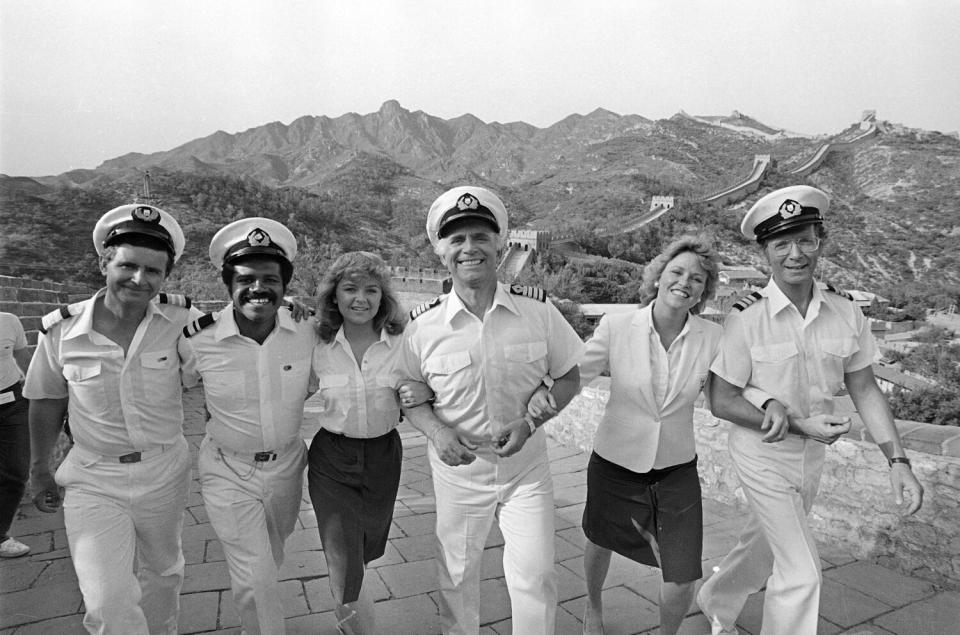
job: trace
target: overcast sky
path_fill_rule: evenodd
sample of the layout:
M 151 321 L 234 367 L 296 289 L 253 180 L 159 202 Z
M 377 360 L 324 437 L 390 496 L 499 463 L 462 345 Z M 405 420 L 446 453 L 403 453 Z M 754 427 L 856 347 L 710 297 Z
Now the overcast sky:
M 864 109 L 876 109 L 879 118 L 915 127 L 949 132 L 960 129 L 960 1 L 720 0 L 516 0 L 463 2 L 459 0 L 268 0 L 0 0 L 0 107 L 0 173 L 39 176 L 95 166 L 122 153 L 164 151 L 221 129 L 232 134 L 276 120 L 286 124 L 300 116 L 374 112 L 389 98 L 405 107 L 448 119 L 469 112 L 486 121 L 524 121 L 543 128 L 573 113 L 585 114 L 598 107 L 654 119 L 669 117 L 682 109 L 693 115 L 727 114 L 736 109 L 770 125 L 805 133 L 836 133 L 857 120 Z

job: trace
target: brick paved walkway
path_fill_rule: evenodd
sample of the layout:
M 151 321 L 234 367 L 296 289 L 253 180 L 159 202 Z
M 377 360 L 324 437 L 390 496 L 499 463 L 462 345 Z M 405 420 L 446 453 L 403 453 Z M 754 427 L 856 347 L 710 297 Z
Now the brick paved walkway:
M 403 473 L 390 539 L 385 556 L 371 565 L 370 574 L 376 602 L 378 622 L 384 635 L 418 635 L 438 632 L 437 586 L 433 560 L 434 503 L 424 437 L 408 426 L 401 427 L 404 447 Z M 960 616 L 960 594 L 864 561 L 859 561 L 827 544 L 821 545 L 824 575 L 819 634 L 840 633 L 922 635 L 956 634 Z M 12 529 L 16 536 L 34 549 L 29 557 L 0 562 L 0 635 L 81 633 L 82 603 L 65 538 L 62 514 L 42 514 L 26 503 Z M 229 579 L 220 546 L 206 518 L 197 481 L 193 483 L 183 537 L 186 567 L 179 632 L 239 634 L 238 619 L 230 598 Z M 549 443 L 556 493 L 556 546 L 559 587 L 558 634 L 580 634 L 585 591 L 582 569 L 583 536 L 579 526 L 585 493 L 586 454 Z M 331 599 L 313 513 L 305 490 L 298 528 L 288 541 L 281 583 L 288 633 L 335 634 Z M 656 633 L 658 621 L 656 605 L 659 573 L 614 556 L 604 597 L 606 634 Z M 509 604 L 501 570 L 502 539 L 495 527 L 487 544 L 482 573 L 482 634 L 510 634 Z M 742 520 L 741 512 L 708 500 L 705 504 L 704 569 L 708 574 L 735 542 Z M 198 390 L 186 394 L 187 436 L 195 454 L 202 435 L 202 395 Z M 759 634 L 761 593 L 751 598 L 739 620 L 742 633 Z M 685 635 L 710 633 L 705 618 L 694 609 L 682 627 Z M 315 420 L 315 407 L 308 401 L 306 421 Z M 303 437 L 311 439 L 317 425 L 307 425 Z

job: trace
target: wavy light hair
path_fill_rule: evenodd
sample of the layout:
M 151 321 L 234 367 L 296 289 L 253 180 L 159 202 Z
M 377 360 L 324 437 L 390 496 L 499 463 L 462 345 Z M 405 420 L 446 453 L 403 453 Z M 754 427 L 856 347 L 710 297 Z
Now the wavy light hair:
M 719 276 L 720 259 L 713 247 L 712 241 L 704 235 L 683 235 L 673 241 L 657 256 L 644 267 L 640 291 L 641 300 L 640 305 L 645 306 L 651 303 L 657 296 L 657 289 L 656 284 L 667 265 L 674 257 L 686 252 L 690 252 L 698 256 L 701 265 L 707 274 L 704 290 L 699 301 L 690 311 L 697 315 L 709 300 L 713 298 L 718 284 Z
M 395 335 L 402 333 L 405 323 L 405 317 L 395 293 L 390 284 L 390 272 L 382 258 L 372 253 L 363 251 L 343 253 L 327 270 L 319 286 L 318 299 L 318 334 L 321 340 L 326 343 L 332 342 L 343 322 L 342 316 L 334 301 L 336 297 L 336 288 L 344 278 L 370 278 L 380 287 L 382 294 L 379 309 L 373 320 L 374 330 L 379 333 L 384 328 L 388 334 Z

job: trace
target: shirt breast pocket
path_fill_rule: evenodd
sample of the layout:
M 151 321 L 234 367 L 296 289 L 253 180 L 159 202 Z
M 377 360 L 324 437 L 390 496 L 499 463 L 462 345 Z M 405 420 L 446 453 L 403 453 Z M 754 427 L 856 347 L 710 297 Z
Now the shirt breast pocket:
M 454 391 L 460 388 L 466 388 L 466 371 L 471 366 L 471 359 L 468 351 L 459 352 L 432 356 L 424 361 L 424 373 L 426 381 L 438 396 Z
M 91 380 L 97 377 L 101 374 L 101 363 L 97 361 L 89 362 L 73 362 L 65 364 L 63 368 L 63 375 L 70 384 L 82 384 Z
M 539 341 L 533 342 L 509 345 L 504 347 L 504 357 L 508 363 L 528 364 L 546 357 L 548 350 L 546 342 Z
M 859 351 L 859 343 L 850 338 L 826 338 L 820 341 L 823 354 L 823 368 L 829 391 L 834 394 L 840 391 L 843 386 L 844 367 L 847 360 Z
M 241 409 L 246 402 L 246 392 L 243 371 L 219 371 L 203 373 L 203 385 L 206 396 L 209 401 L 217 401 L 226 411 L 235 411 Z
M 105 399 L 106 389 L 101 373 L 101 362 L 97 360 L 84 360 L 64 363 L 63 374 L 69 386 L 69 394 L 71 398 L 75 398 L 84 408 L 94 412 L 101 412 L 106 408 L 107 400 Z
M 321 374 L 319 377 L 319 389 L 322 399 L 322 405 L 325 412 L 330 412 L 336 409 L 342 410 L 345 414 L 348 410 L 350 401 L 350 375 L 344 374 L 334 374 Z
M 768 386 L 772 383 L 776 385 L 783 385 L 783 381 L 795 382 L 798 368 L 799 352 L 794 342 L 778 343 L 754 346 L 750 348 L 754 379 L 751 383 Z
M 180 400 L 180 393 L 179 358 L 175 350 L 144 351 L 140 356 L 141 376 L 145 403 L 153 405 L 169 404 L 171 400 Z
M 300 402 L 305 399 L 307 390 L 311 365 L 310 359 L 284 363 L 281 367 L 281 374 L 280 378 L 281 388 L 281 394 L 284 401 L 289 401 Z

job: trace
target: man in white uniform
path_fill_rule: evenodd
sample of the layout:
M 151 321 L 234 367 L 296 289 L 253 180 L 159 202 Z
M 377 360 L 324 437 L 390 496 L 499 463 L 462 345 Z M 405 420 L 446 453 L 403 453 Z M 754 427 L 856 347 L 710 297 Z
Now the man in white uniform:
M 279 596 L 278 571 L 284 559 L 284 543 L 294 529 L 300 506 L 304 470 L 307 460 L 306 447 L 300 435 L 304 400 L 318 388 L 311 370 L 312 351 L 317 341 L 313 320 L 295 322 L 282 300 L 292 275 L 297 246 L 293 234 L 279 222 L 264 218 L 245 218 L 223 227 L 210 242 L 210 259 L 218 268 L 233 301 L 220 312 L 205 315 L 185 329 L 179 348 L 183 361 L 184 385 L 193 386 L 202 378 L 210 418 L 199 451 L 198 466 L 203 498 L 208 517 L 221 542 L 231 577 L 233 597 L 244 632 L 250 635 L 284 633 L 284 615 Z
M 451 189 L 436 200 L 428 213 L 427 232 L 436 252 L 452 276 L 454 291 L 416 309 L 406 335 L 404 369 L 410 379 L 426 382 L 437 395 L 432 411 L 427 404 L 407 411 L 413 424 L 431 440 L 428 452 L 436 495 L 441 611 L 444 633 L 477 633 L 479 629 L 479 586 L 482 551 L 492 524 L 497 519 L 504 538 L 504 572 L 511 599 L 513 632 L 528 635 L 553 633 L 557 595 L 554 562 L 553 486 L 547 459 L 545 435 L 536 428 L 544 422 L 525 417 L 527 403 L 542 381 L 549 383 L 559 411 L 579 389 L 578 361 L 583 343 L 542 290 L 497 283 L 496 271 L 507 232 L 507 214 L 501 199 L 484 188 L 468 186 Z
M 825 193 L 810 186 L 793 186 L 772 192 L 757 201 L 740 225 L 743 235 L 758 242 L 773 272 L 769 285 L 736 304 L 726 323 L 719 353 L 712 366 L 710 399 L 715 415 L 733 422 L 729 439 L 731 455 L 750 507 L 750 517 L 737 545 L 701 589 L 697 599 L 715 634 L 737 632 L 734 624 L 748 596 L 766 585 L 762 635 L 816 635 L 821 578 L 818 551 L 806 519 L 816 494 L 826 448 L 850 429 L 849 417 L 835 416 L 833 398 L 845 385 L 868 430 L 891 465 L 890 478 L 897 504 L 902 503 L 904 491 L 909 497 L 908 514 L 918 510 L 922 502 L 923 489 L 911 471 L 887 402 L 876 384 L 871 365 L 876 349 L 866 318 L 848 295 L 815 284 L 815 270 L 826 237 L 822 222 L 830 201 Z
M 189 309 L 189 299 L 159 293 L 160 287 L 184 249 L 184 236 L 177 222 L 163 210 L 145 204 L 124 205 L 105 214 L 94 227 L 93 238 L 107 286 L 89 299 L 43 317 L 43 332 L 27 374 L 23 395 L 29 398 L 32 457 L 31 477 L 37 508 L 53 513 L 60 505 L 58 484 L 66 489 L 63 505 L 67 537 L 86 611 L 83 623 L 90 633 L 141 634 L 176 633 L 184 562 L 181 546 L 181 532 L 190 479 L 190 454 L 182 432 L 183 418 L 177 341 L 184 326 L 201 313 Z M 48 465 L 66 410 L 75 444 L 56 472 L 56 483 Z

